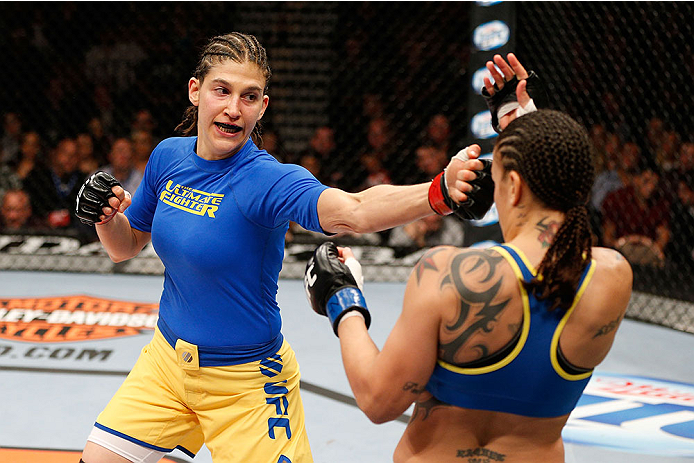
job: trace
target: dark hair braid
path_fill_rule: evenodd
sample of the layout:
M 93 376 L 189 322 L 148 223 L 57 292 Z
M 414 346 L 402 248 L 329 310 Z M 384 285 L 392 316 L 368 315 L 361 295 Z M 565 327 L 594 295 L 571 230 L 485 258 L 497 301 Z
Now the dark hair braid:
M 265 49 L 253 35 L 234 32 L 212 38 L 204 48 L 193 76 L 202 82 L 213 66 L 219 64 L 228 59 L 241 63 L 249 62 L 257 64 L 265 79 L 264 95 L 268 93 L 270 79 L 272 75 Z M 175 132 L 183 136 L 197 135 L 198 107 L 191 104 L 185 111 L 182 122 L 175 128 Z M 258 121 L 251 136 L 256 144 L 261 144 L 260 131 L 260 122 Z
M 583 269 L 591 257 L 592 239 L 586 205 L 594 179 L 593 150 L 585 129 L 565 113 L 549 110 L 540 110 L 514 120 L 500 135 L 495 146 L 505 170 L 515 170 L 524 178 L 533 194 L 548 208 L 564 212 L 565 219 L 557 232 L 538 269 L 538 276 L 525 284 L 527 289 L 540 299 L 552 298 L 551 310 L 558 307 L 567 310 L 572 303 Z

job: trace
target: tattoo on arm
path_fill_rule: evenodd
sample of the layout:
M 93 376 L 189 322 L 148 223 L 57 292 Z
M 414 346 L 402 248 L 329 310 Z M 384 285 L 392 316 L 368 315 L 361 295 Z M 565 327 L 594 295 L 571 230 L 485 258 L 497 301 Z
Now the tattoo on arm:
M 414 394 L 418 394 L 424 391 L 424 387 L 420 386 L 418 383 L 414 382 L 407 382 L 403 387 L 403 391 L 409 391 Z
M 414 421 L 416 419 L 421 416 L 422 421 L 426 420 L 435 409 L 446 407 L 451 407 L 451 405 L 445 403 L 440 401 L 433 396 L 428 399 L 415 402 L 415 407 L 410 421 Z
M 622 317 L 621 315 L 615 319 L 604 325 L 596 332 L 592 339 L 595 339 L 601 336 L 607 335 L 611 332 L 616 330 Z
M 417 285 L 419 285 L 423 272 L 428 269 L 435 271 L 439 271 L 432 257 L 437 253 L 442 251 L 442 249 L 433 249 L 425 253 L 413 269 L 417 278 Z
M 500 461 L 505 461 L 506 455 L 491 450 L 486 448 L 477 448 L 461 449 L 457 450 L 456 458 L 460 458 L 467 459 L 467 463 L 488 463 Z
M 474 320 L 471 324 L 450 342 L 441 342 L 439 346 L 441 359 L 453 364 L 457 352 L 465 345 L 474 334 L 480 331 L 488 333 L 492 330 L 497 317 L 506 307 L 510 299 L 505 300 L 498 303 L 492 303 L 498 294 L 503 282 L 503 276 L 496 276 L 496 268 L 498 264 L 504 261 L 503 257 L 484 250 L 469 250 L 454 257 L 451 263 L 451 273 L 444 278 L 441 285 L 452 284 L 460 298 L 460 305 L 457 320 L 444 328 L 450 331 L 455 331 L 461 328 L 471 316 Z M 474 291 L 463 279 L 464 274 L 468 275 L 482 268 L 488 271 L 479 283 L 487 283 L 488 289 L 481 291 Z M 488 347 L 482 344 L 472 346 L 480 352 L 480 359 L 488 354 Z M 480 307 L 476 312 L 472 315 L 473 307 Z
M 545 222 L 549 217 L 543 217 L 536 225 L 535 227 L 540 233 L 538 237 L 538 240 L 541 244 L 543 248 L 549 247 L 551 244 L 560 226 L 559 222 L 552 220 L 546 223 Z

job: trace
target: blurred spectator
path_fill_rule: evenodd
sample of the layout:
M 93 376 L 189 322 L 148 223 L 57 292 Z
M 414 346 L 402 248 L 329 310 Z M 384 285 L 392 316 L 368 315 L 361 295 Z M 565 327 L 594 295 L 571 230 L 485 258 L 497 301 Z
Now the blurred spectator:
M 14 168 L 19 161 L 19 153 L 21 141 L 22 127 L 22 123 L 19 114 L 14 112 L 8 112 L 3 115 L 3 133 L 0 142 L 0 164 L 4 165 L 8 165 Z
M 321 163 L 320 159 L 316 156 L 308 153 L 301 156 L 299 160 L 299 165 L 305 168 L 315 177 L 320 181 L 322 181 L 321 168 Z
M 154 148 L 154 143 L 152 134 L 146 131 L 141 130 L 137 130 L 132 133 L 131 138 L 133 146 L 133 161 L 136 168 L 142 172 L 144 172 L 147 163 L 150 155 Z
M 387 184 L 393 184 L 389 173 L 384 167 L 382 162 L 379 157 L 371 153 L 366 153 L 359 157 L 362 166 L 366 173 L 366 177 L 361 185 L 358 189 L 360 191 L 376 185 Z
M 127 138 L 117 138 L 114 142 L 108 156 L 109 164 L 99 169 L 111 174 L 122 184 L 123 188 L 133 194 L 139 185 L 143 177 L 143 172 L 138 169 L 134 163 L 132 142 Z
M 618 156 L 614 154 L 622 146 L 618 136 L 615 134 L 607 132 L 603 124 L 594 124 L 589 131 L 589 136 L 595 150 L 595 170 L 597 175 L 608 169 L 608 160 Z
M 663 120 L 659 117 L 654 116 L 649 120 L 646 129 L 645 139 L 646 147 L 651 153 L 656 153 L 659 149 L 663 139 L 663 134 L 665 130 L 665 125 Z
M 399 248 L 406 254 L 422 248 L 443 245 L 461 246 L 464 238 L 462 223 L 454 217 L 446 217 L 435 215 L 431 215 L 405 225 L 394 228 L 391 232 L 388 241 L 388 246 Z
M 655 161 L 661 172 L 668 173 L 676 168 L 677 159 L 677 155 L 680 145 L 680 138 L 677 132 L 673 130 L 665 130 L 662 135 L 662 139 L 658 145 L 654 154 Z
M 309 143 L 308 148 L 299 156 L 311 155 L 316 157 L 320 160 L 322 168 L 322 182 L 329 186 L 341 188 L 346 188 L 350 186 L 344 184 L 344 177 L 347 171 L 352 170 L 342 157 L 337 154 L 334 130 L 328 126 L 319 126 L 314 131 Z
M 420 174 L 420 178 L 417 181 L 425 182 L 430 181 L 446 167 L 449 161 L 449 158 L 445 151 L 434 146 L 429 146 L 423 145 L 416 149 L 416 163 Z
M 375 119 L 382 119 L 386 117 L 385 103 L 383 103 L 383 99 L 380 95 L 373 93 L 367 93 L 362 96 L 362 119 L 364 122 Z
M 28 193 L 20 189 L 10 189 L 0 196 L 0 231 L 7 233 L 15 233 L 28 232 L 40 230 L 44 227 L 43 223 L 33 215 L 30 198 Z
M 90 135 L 86 133 L 77 134 L 76 141 L 77 146 L 78 166 L 79 170 L 85 174 L 91 174 L 99 167 L 97 166 L 104 164 L 104 162 L 99 162 L 95 155 L 94 150 L 93 141 Z
M 280 136 L 275 130 L 263 128 L 262 135 L 262 144 L 261 148 L 265 150 L 280 162 L 291 162 L 289 153 L 286 152 Z
M 131 133 L 139 131 L 143 131 L 152 135 L 153 143 L 157 143 L 161 140 L 155 140 L 155 134 L 157 125 L 155 120 L 150 110 L 148 109 L 138 109 L 135 113 L 132 119 L 131 126 Z
M 450 123 L 448 117 L 443 114 L 435 114 L 430 120 L 427 125 L 425 137 L 423 144 L 429 144 L 437 148 L 447 155 L 451 155 L 456 153 L 449 154 L 454 149 L 451 145 L 451 136 Z
M 388 120 L 384 118 L 375 118 L 370 121 L 368 125 L 367 136 L 368 147 L 364 151 L 375 156 L 383 162 L 387 162 L 393 153 L 393 145 L 391 129 Z
M 109 88 L 103 84 L 95 84 L 93 91 L 92 99 L 94 103 L 94 114 L 99 114 L 96 118 L 104 129 L 105 130 L 112 130 L 117 124 L 117 115 L 120 111 L 115 106 Z M 105 155 L 105 151 L 101 153 Z
M 663 188 L 670 201 L 675 201 L 678 194 L 678 185 L 681 179 L 694 185 L 694 178 L 690 177 L 692 172 L 694 172 L 694 142 L 688 141 L 681 144 L 672 169 L 663 174 Z
M 355 175 L 359 182 L 353 184 L 353 189 L 359 189 L 364 187 L 368 183 L 374 180 L 373 175 L 384 176 L 384 173 L 390 179 L 392 179 L 392 167 L 396 167 L 398 163 L 395 157 L 391 131 L 388 120 L 384 118 L 375 118 L 368 123 L 367 132 L 367 145 L 361 152 L 358 157 L 359 165 L 354 169 L 349 169 L 345 175 Z M 371 179 L 367 178 L 372 175 Z M 385 170 L 385 173 L 380 171 Z
M 111 144 L 111 140 L 109 136 L 106 132 L 102 120 L 98 117 L 92 117 L 87 124 L 88 132 L 92 139 L 95 156 L 97 160 L 102 159 L 107 159 L 107 154 L 110 150 Z
M 634 174 L 630 184 L 607 195 L 603 203 L 602 216 L 603 222 L 603 242 L 607 246 L 619 249 L 633 264 L 663 264 L 665 247 L 670 239 L 669 218 L 670 207 L 668 202 L 658 198 L 656 191 L 659 187 L 659 176 L 652 168 L 642 167 L 634 170 Z
M 670 225 L 671 237 L 666 250 L 666 254 L 669 261 L 679 265 L 687 266 L 690 272 L 694 267 L 694 170 L 691 170 L 678 181 L 677 188 L 677 195 L 672 204 L 670 213 L 671 221 Z
M 7 190 L 21 189 L 22 184 L 21 180 L 13 170 L 8 166 L 0 164 L 0 198 Z
M 20 156 L 16 171 L 19 178 L 23 180 L 36 165 L 44 162 L 41 139 L 38 133 L 32 131 L 24 134 L 22 138 L 22 142 L 20 146 Z
M 630 175 L 629 171 L 637 167 L 640 162 L 642 162 L 641 151 L 637 144 L 633 142 L 628 142 L 623 145 L 621 150 L 610 151 L 614 148 L 610 146 L 610 150 L 606 152 L 609 157 L 607 161 L 607 169 L 597 176 L 592 189 L 592 195 L 591 204 L 596 211 L 602 210 L 602 203 L 608 194 L 630 184 Z
M 52 151 L 47 166 L 38 165 L 29 173 L 24 182 L 25 188 L 30 195 L 33 212 L 41 219 L 45 219 L 49 227 L 56 229 L 73 229 L 77 232 L 80 228 L 78 219 L 74 216 L 76 196 L 87 176 L 78 169 L 77 142 L 71 138 L 64 138 L 59 141 L 57 145 Z

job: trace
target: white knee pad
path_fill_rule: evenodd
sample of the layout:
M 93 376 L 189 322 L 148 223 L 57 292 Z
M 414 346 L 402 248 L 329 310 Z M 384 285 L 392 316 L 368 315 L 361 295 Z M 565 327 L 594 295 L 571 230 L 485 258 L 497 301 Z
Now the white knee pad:
M 167 453 L 148 448 L 98 428 L 94 426 L 87 440 L 96 444 L 129 460 L 134 463 L 156 463 Z

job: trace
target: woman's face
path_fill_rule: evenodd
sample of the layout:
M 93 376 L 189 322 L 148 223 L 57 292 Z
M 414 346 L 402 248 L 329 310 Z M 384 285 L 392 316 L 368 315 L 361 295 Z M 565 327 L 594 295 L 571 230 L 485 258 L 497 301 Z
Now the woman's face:
M 246 62 L 240 63 L 230 60 L 226 60 L 221 63 L 213 66 L 202 81 L 192 77 L 189 82 L 189 98 L 192 104 L 198 107 L 198 137 L 197 154 L 203 158 L 210 160 L 226 158 L 236 153 L 248 140 L 257 122 L 263 115 L 267 107 L 269 99 L 263 92 L 266 83 L 260 68 L 254 63 Z

